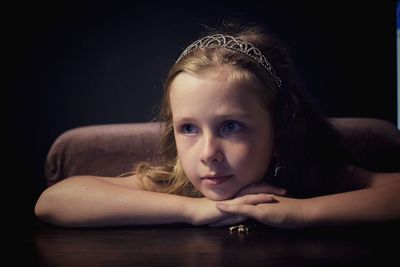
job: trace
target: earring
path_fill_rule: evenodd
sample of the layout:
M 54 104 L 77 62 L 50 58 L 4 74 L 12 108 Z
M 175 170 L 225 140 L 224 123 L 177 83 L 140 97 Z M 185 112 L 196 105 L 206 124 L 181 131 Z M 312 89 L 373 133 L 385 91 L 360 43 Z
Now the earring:
M 274 169 L 274 177 L 277 177 L 278 175 L 279 170 L 283 167 L 281 166 L 279 158 L 277 158 L 276 163 Z

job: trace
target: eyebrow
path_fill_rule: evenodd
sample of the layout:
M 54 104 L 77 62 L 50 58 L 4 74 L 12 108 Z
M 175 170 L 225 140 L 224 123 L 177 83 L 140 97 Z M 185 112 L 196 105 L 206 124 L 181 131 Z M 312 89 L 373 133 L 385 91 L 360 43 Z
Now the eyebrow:
M 231 118 L 235 118 L 248 119 L 252 117 L 252 116 L 247 113 L 239 112 L 231 112 L 233 113 L 225 114 L 215 115 L 214 118 L 222 120 Z M 196 118 L 191 117 L 187 116 L 179 117 L 179 116 L 175 118 L 174 117 L 173 122 L 178 122 L 193 121 L 197 121 Z

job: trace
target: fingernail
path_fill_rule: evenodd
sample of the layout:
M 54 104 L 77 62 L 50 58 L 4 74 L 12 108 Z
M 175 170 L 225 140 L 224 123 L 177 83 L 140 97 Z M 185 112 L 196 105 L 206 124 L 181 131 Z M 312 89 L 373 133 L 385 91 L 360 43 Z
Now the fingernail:
M 271 200 L 274 200 L 274 194 L 265 194 L 266 197 Z

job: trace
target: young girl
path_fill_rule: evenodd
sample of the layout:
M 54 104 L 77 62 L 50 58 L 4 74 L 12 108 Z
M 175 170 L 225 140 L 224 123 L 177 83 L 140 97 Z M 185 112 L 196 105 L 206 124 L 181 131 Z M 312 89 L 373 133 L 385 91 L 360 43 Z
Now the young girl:
M 210 32 L 187 47 L 172 67 L 166 80 L 161 120 L 165 122 L 165 130 L 162 153 L 163 165 L 153 166 L 146 163 L 139 164 L 129 177 L 121 178 L 82 176 L 68 178 L 46 189 L 39 198 L 35 208 L 36 215 L 43 220 L 61 226 L 76 227 L 180 223 L 217 226 L 237 224 L 249 219 L 280 228 L 296 228 L 378 222 L 400 219 L 400 173 L 378 173 L 350 165 L 340 145 L 338 134 L 332 125 L 308 103 L 298 87 L 287 51 L 283 45 L 257 25 L 242 25 L 227 23 L 220 29 Z

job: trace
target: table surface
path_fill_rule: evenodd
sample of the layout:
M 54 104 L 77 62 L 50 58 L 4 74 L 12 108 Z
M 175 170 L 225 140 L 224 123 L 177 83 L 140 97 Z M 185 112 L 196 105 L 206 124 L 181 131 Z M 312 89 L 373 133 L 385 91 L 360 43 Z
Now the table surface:
M 400 266 L 400 239 L 399 223 L 357 226 L 342 228 L 335 228 L 296 230 L 283 230 L 261 225 L 249 229 L 247 233 L 230 232 L 227 227 L 221 228 L 197 227 L 185 225 L 148 226 L 83 229 L 71 229 L 61 228 L 39 222 L 32 229 L 24 234 L 23 241 L 19 242 L 19 253 L 17 257 L 24 262 L 29 261 L 29 266 L 66 266 L 70 267 L 81 266 L 142 266 L 146 267 L 153 266 L 253 266 L 372 266 Z

